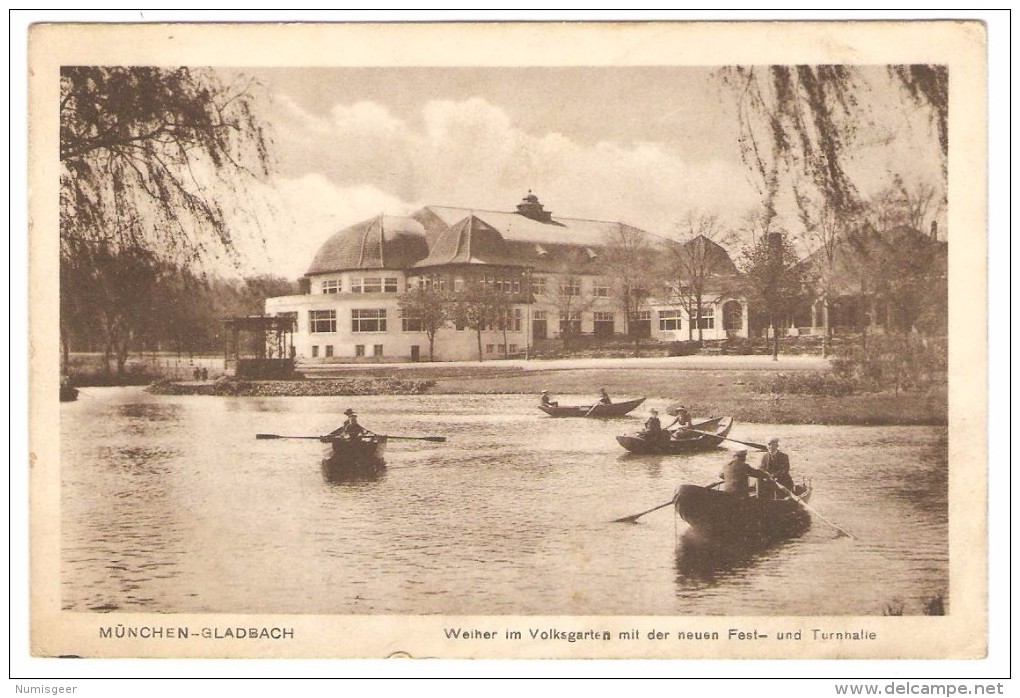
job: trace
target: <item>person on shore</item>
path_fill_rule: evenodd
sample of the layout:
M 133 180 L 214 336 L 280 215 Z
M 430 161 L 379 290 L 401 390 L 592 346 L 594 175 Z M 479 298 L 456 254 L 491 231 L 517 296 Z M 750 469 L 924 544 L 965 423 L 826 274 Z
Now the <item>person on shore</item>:
M 201 370 L 201 380 L 206 381 L 208 380 L 208 370 L 206 367 L 202 367 Z
M 604 405 L 612 404 L 612 400 L 606 390 L 603 386 L 599 391 L 600 396 L 599 399 L 599 404 L 606 404 Z
M 790 474 L 790 464 L 788 455 L 779 450 L 779 438 L 774 436 L 768 439 L 767 443 L 768 449 L 762 456 L 759 468 L 770 475 L 781 487 L 777 487 L 771 480 L 762 481 L 759 485 L 759 496 L 768 499 L 781 499 L 788 496 L 782 488 L 793 491 L 794 483 Z
M 353 409 L 349 408 L 343 412 L 347 417 L 345 423 L 340 427 L 329 433 L 329 437 L 339 437 L 351 440 L 364 438 L 372 434 L 367 430 L 358 422 L 357 415 Z
M 558 406 L 558 401 L 551 401 L 548 391 L 543 390 L 541 394 L 541 399 L 540 404 L 545 407 L 554 407 Z
M 662 435 L 661 423 L 659 418 L 657 409 L 653 408 L 650 411 L 650 415 L 644 424 L 644 428 L 642 435 L 649 441 L 658 441 Z
M 735 494 L 742 497 L 749 496 L 749 478 L 754 477 L 760 481 L 767 480 L 770 476 L 765 472 L 748 465 L 746 461 L 748 450 L 745 448 L 736 450 L 730 461 L 725 464 L 718 477 L 722 480 L 720 491 Z

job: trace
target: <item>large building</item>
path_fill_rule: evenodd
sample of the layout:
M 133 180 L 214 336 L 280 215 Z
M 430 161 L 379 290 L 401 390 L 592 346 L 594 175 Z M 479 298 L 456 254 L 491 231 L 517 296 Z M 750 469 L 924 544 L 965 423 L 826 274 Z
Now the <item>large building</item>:
M 621 275 L 618 256 L 613 267 L 608 262 L 616 240 L 642 240 L 655 260 L 683 249 L 678 243 L 617 222 L 555 217 L 530 192 L 511 213 L 436 206 L 428 206 L 406 217 L 379 216 L 343 229 L 324 241 L 301 282 L 302 295 L 266 299 L 266 315 L 296 319 L 291 355 L 308 362 L 413 361 L 429 359 L 429 344 L 418 318 L 401 316 L 400 298 L 415 287 L 439 289 L 449 298 L 467 297 L 469 290 L 483 284 L 507 297 L 504 321 L 481 332 L 481 352 L 484 359 L 526 355 L 535 348 L 570 337 L 645 336 L 665 341 L 697 338 L 699 333 L 690 327 L 691 304 L 662 284 L 641 294 L 640 304 L 629 306 L 619 299 Z M 700 333 L 703 340 L 746 335 L 747 308 L 735 286 L 722 281 L 737 277 L 733 262 L 722 248 L 702 237 L 686 243 L 697 246 L 709 267 L 701 300 Z M 477 332 L 451 322 L 435 336 L 434 356 L 437 361 L 478 359 L 479 347 Z

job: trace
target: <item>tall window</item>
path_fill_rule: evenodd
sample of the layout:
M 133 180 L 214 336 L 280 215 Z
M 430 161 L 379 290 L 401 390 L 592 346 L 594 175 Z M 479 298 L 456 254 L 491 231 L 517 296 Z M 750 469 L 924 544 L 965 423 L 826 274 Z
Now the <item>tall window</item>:
M 609 282 L 604 279 L 597 279 L 594 284 L 593 289 L 593 295 L 596 297 L 609 297 L 610 293 L 610 289 Z
M 325 357 L 333 357 L 334 355 L 334 346 L 332 345 L 326 345 L 325 348 Z
M 714 329 L 714 305 L 702 305 L 700 309 L 700 320 L 698 326 L 701 329 Z
M 373 347 L 373 357 L 382 357 L 384 354 L 383 349 L 385 345 L 379 344 L 375 344 Z
M 387 329 L 385 309 L 352 309 L 352 332 L 385 332 Z
M 407 317 L 403 315 L 403 311 L 401 311 L 401 316 L 402 332 L 422 332 L 422 322 L 420 318 L 414 317 Z
M 396 293 L 398 290 L 398 277 L 384 277 L 384 292 L 389 293 Z
M 547 281 L 546 277 L 540 276 L 532 276 L 531 283 L 532 293 L 535 295 L 545 295 L 547 292 Z
M 454 279 L 454 287 L 453 289 L 455 293 L 462 293 L 464 290 L 464 278 L 461 276 L 456 276 Z
M 659 327 L 660 331 L 669 331 L 682 329 L 681 324 L 681 314 L 679 310 L 662 310 L 658 312 L 659 320 Z
M 323 280 L 322 289 L 322 294 L 337 294 L 341 292 L 342 288 L 341 281 L 338 279 Z
M 309 324 L 311 333 L 331 333 L 336 332 L 336 310 L 311 310 L 309 313 Z
M 594 332 L 596 336 L 609 336 L 613 335 L 615 330 L 614 315 L 612 312 L 594 312 Z
M 581 331 L 581 311 L 572 311 L 568 313 L 560 312 L 560 334 L 580 335 Z
M 581 296 L 581 280 L 576 277 L 568 277 L 561 280 L 559 288 L 562 296 Z
M 365 345 L 359 345 L 355 345 L 355 357 L 365 357 Z
M 640 337 L 649 337 L 651 333 L 651 310 L 641 310 L 634 312 L 631 316 L 629 327 L 629 332 L 631 336 Z

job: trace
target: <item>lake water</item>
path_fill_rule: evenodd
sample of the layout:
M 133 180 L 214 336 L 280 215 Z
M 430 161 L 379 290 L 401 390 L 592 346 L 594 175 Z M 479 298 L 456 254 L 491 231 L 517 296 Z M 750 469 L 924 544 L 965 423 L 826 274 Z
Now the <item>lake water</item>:
M 667 405 L 651 400 L 630 418 L 613 420 L 553 419 L 538 412 L 533 396 L 382 396 L 347 398 L 238 398 L 153 396 L 137 388 L 84 389 L 78 402 L 62 404 L 62 606 L 68 610 L 254 613 L 536 615 L 879 615 L 898 599 L 907 614 L 920 614 L 922 599 L 948 592 L 947 431 L 939 428 L 903 428 L 735 425 L 730 436 L 760 442 L 774 432 L 791 458 L 794 478 L 813 480 L 812 509 L 857 538 L 842 537 L 818 517 L 803 535 L 761 551 L 722 556 L 691 546 L 683 523 L 668 506 L 629 525 L 610 521 L 669 501 L 679 483 L 712 483 L 729 453 L 725 449 L 689 456 L 630 456 L 613 437 L 638 428 L 649 407 Z M 337 427 L 347 406 L 356 408 L 364 425 L 378 433 L 447 436 L 447 443 L 390 440 L 384 473 L 375 480 L 330 482 L 320 468 L 321 444 L 311 440 L 255 440 L 256 432 L 315 435 Z

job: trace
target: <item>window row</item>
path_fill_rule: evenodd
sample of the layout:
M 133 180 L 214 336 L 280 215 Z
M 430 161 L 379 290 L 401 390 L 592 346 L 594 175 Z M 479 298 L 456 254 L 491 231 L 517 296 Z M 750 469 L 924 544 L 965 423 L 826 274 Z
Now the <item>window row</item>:
M 350 293 L 398 293 L 398 277 L 357 277 L 350 280 Z M 337 294 L 343 292 L 342 280 L 337 279 L 331 279 L 322 281 L 322 294 Z
M 372 345 L 373 350 L 372 357 L 380 357 L 384 356 L 384 345 L 380 344 Z M 322 357 L 329 358 L 334 356 L 334 345 L 325 345 L 322 347 L 323 351 Z M 360 344 L 355 346 L 355 357 L 362 357 L 366 356 L 366 345 Z M 316 358 L 320 357 L 320 345 L 311 345 L 311 357 Z
M 497 292 L 512 294 L 520 294 L 525 288 L 520 277 L 506 276 L 500 276 L 492 274 L 487 274 L 467 279 L 462 276 L 452 277 L 452 292 L 457 293 L 464 292 L 468 284 L 473 283 L 480 285 L 486 285 Z M 433 289 L 440 292 L 451 290 L 449 286 L 451 280 L 447 275 L 439 274 L 433 274 L 419 277 L 418 284 L 419 288 Z
M 664 331 L 678 330 L 682 329 L 682 311 L 678 310 L 662 310 L 658 312 L 659 324 L 659 330 Z M 697 323 L 692 318 L 690 322 L 693 329 L 714 329 L 715 321 L 715 310 L 714 306 L 702 306 L 700 312 L 700 318 Z
M 351 309 L 351 332 L 387 332 L 387 311 L 383 309 Z M 314 333 L 337 333 L 337 315 L 336 310 L 310 310 L 309 315 L 309 332 Z

